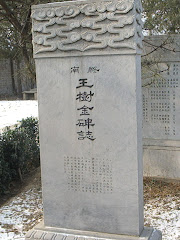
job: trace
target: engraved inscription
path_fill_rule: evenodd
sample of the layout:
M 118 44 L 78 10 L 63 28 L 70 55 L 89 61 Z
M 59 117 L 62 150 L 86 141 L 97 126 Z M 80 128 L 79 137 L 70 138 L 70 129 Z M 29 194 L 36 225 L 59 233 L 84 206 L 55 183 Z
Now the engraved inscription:
M 155 138 L 170 139 L 168 138 L 177 139 L 180 135 L 180 128 L 178 123 L 180 120 L 179 112 L 180 112 L 179 104 L 180 98 L 180 71 L 179 73 L 180 63 L 170 63 L 169 66 L 168 71 L 163 74 L 161 79 L 158 79 L 151 84 L 150 87 L 143 87 L 143 119 L 144 137 L 147 138 L 152 137 L 150 138 Z
M 143 95 L 143 118 L 145 122 L 148 122 L 148 97 L 144 95 L 146 94 L 143 94 Z
M 94 128 L 95 124 L 93 120 L 91 115 L 95 107 L 93 105 L 92 99 L 93 100 L 95 94 L 94 89 L 94 82 L 92 85 L 92 79 L 90 82 L 89 77 L 79 78 L 76 88 L 77 113 L 78 117 L 76 124 L 77 128 L 77 134 L 78 138 L 77 139 L 81 141 L 87 139 L 93 141 L 97 138 L 94 137 Z M 101 70 L 96 67 L 90 67 L 92 66 L 88 67 L 87 75 L 91 75 L 99 72 Z M 73 66 L 75 67 L 71 67 L 71 73 L 78 75 L 81 68 L 77 66 Z
M 111 160 L 107 159 L 91 158 L 66 157 L 68 156 L 64 157 L 64 171 L 66 175 L 68 183 L 68 190 L 83 192 L 94 193 L 112 193 L 113 191 L 112 178 L 112 164 Z

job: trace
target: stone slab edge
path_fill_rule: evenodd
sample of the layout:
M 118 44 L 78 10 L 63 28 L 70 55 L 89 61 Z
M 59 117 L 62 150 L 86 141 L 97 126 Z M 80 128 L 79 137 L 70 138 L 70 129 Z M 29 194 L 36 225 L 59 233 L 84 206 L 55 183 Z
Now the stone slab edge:
M 30 240 L 28 239 L 35 240 L 108 240 L 106 239 L 113 240 L 162 240 L 162 235 L 160 231 L 152 228 L 145 228 L 139 237 L 137 236 L 118 235 L 112 234 L 99 233 L 91 232 L 78 231 L 74 230 L 62 229 L 46 227 L 39 229 L 36 226 L 35 228 L 31 230 L 26 234 L 25 239 L 26 240 Z

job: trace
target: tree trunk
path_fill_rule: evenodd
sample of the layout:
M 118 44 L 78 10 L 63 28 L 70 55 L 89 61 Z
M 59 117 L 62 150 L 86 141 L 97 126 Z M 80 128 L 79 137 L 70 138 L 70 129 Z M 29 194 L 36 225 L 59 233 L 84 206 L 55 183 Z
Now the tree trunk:
M 23 45 L 22 50 L 22 52 L 26 68 L 28 72 L 29 78 L 31 82 L 31 86 L 32 88 L 35 84 L 36 82 L 36 78 L 35 69 L 34 71 L 33 67 L 31 63 L 31 59 L 30 61 L 29 55 L 27 50 L 26 45 Z
M 22 81 L 20 71 L 20 63 L 18 58 L 16 62 L 17 64 L 17 91 L 18 97 L 22 98 Z
M 18 168 L 18 172 L 21 183 L 23 182 L 23 178 L 22 175 L 21 170 L 22 169 Z
M 12 86 L 13 94 L 16 95 L 17 95 L 17 92 L 15 84 L 14 73 L 14 67 L 13 60 L 10 56 L 10 62 L 11 74 Z

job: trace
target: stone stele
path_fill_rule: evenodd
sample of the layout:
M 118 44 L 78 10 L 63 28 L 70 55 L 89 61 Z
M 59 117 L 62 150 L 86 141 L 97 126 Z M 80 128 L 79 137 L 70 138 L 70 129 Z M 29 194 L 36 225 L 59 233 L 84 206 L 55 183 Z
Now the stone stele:
M 139 0 L 103 0 L 99 1 L 73 1 L 32 6 L 34 56 L 36 60 L 36 64 L 40 126 L 41 162 L 43 191 L 44 223 L 36 227 L 26 235 L 26 239 L 66 240 L 107 239 L 130 240 L 161 240 L 161 232 L 148 228 L 144 228 L 143 213 L 143 185 L 142 162 L 141 66 L 142 37 L 141 4 Z

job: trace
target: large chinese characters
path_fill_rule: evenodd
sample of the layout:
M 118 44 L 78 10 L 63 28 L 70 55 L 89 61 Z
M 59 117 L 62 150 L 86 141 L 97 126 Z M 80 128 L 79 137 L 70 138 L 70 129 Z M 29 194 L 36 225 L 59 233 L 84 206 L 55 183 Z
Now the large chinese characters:
M 93 103 L 93 99 L 95 95 L 94 90 L 94 84 L 92 84 L 92 80 L 88 78 L 79 78 L 78 81 L 76 88 L 76 96 L 77 106 L 78 118 L 76 124 L 78 131 L 77 129 L 77 134 L 78 140 L 83 140 L 87 139 L 93 141 L 96 139 L 94 135 L 94 128 L 95 124 L 92 118 L 92 112 L 94 109 Z M 90 67 L 87 69 L 87 73 L 91 73 L 93 74 L 99 72 L 99 69 L 96 67 Z M 79 67 L 72 67 L 71 69 L 71 73 L 78 74 L 80 70 Z

